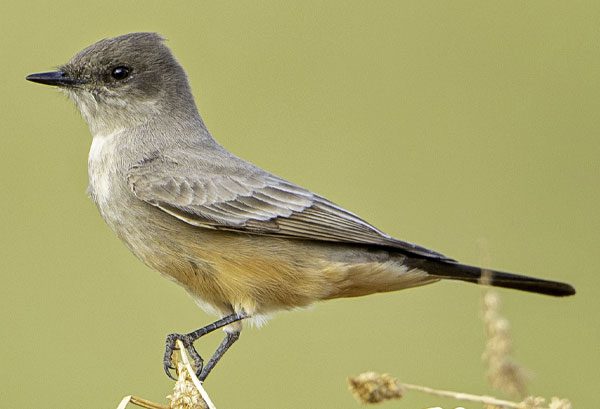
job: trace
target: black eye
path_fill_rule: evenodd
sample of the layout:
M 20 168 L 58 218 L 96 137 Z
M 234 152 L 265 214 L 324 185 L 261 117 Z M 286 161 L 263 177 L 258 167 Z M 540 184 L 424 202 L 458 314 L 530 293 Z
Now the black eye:
M 119 66 L 112 69 L 111 76 L 116 80 L 122 80 L 128 77 L 130 72 L 129 68 L 125 66 Z

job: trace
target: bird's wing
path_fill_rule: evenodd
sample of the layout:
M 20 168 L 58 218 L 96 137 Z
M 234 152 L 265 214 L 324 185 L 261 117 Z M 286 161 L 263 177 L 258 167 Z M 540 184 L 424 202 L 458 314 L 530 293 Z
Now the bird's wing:
M 290 238 L 391 247 L 407 253 L 433 259 L 451 260 L 441 254 L 413 244 L 395 239 L 382 232 L 350 212 L 309 191 L 254 167 L 246 166 L 242 169 L 232 169 L 230 164 L 203 165 L 202 172 L 189 173 L 190 163 L 185 167 L 176 161 L 160 158 L 142 162 L 132 167 L 128 175 L 128 184 L 136 197 L 191 225 L 207 228 Z

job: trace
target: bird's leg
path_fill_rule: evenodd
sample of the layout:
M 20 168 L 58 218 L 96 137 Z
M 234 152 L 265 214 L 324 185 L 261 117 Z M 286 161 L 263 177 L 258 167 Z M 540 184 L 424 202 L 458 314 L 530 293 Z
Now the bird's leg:
M 238 313 L 234 313 L 212 323 L 195 331 L 185 334 L 174 333 L 167 335 L 165 351 L 163 362 L 165 372 L 169 378 L 176 380 L 171 373 L 169 369 L 173 369 L 171 356 L 172 357 L 173 351 L 177 349 L 176 344 L 177 339 L 181 341 L 193 360 L 196 367 L 196 371 L 199 376 L 203 373 L 203 359 L 193 346 L 194 342 L 201 337 L 220 328 L 248 317 L 244 311 Z M 205 378 L 224 353 L 239 336 L 239 330 L 230 342 L 226 342 L 229 336 L 221 344 L 208 364 L 210 366 L 206 372 Z
M 201 370 L 197 370 L 198 372 L 197 374 L 200 381 L 204 381 L 210 372 L 234 342 L 238 340 L 240 335 L 240 331 L 236 331 L 234 332 L 227 332 L 225 337 L 210 359 L 207 364 L 202 367 Z

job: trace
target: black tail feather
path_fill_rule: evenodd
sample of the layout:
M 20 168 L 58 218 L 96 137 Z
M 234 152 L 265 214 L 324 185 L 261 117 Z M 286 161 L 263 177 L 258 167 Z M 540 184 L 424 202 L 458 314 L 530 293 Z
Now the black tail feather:
M 576 291 L 570 284 L 546 280 L 515 274 L 485 269 L 453 262 L 414 258 L 408 258 L 405 262 L 408 266 L 421 269 L 434 276 L 444 279 L 457 280 L 519 290 L 554 296 L 565 296 L 574 295 Z

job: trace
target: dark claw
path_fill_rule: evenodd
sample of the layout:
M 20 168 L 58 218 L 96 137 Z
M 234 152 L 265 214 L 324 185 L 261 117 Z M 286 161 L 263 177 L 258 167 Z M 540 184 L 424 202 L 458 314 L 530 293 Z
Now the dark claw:
M 175 342 L 180 339 L 185 343 L 183 335 L 179 334 L 169 334 L 166 339 L 165 351 L 163 361 L 163 367 L 165 372 L 169 378 L 175 381 L 178 380 L 172 375 L 171 370 L 175 370 L 172 361 L 172 355 L 175 350 L 179 350 Z
M 177 380 L 171 373 L 170 368 L 173 368 L 168 365 L 164 365 L 164 369 L 167 376 L 174 381 L 178 381 Z
M 163 361 L 163 368 L 168 377 L 175 381 L 178 380 L 172 375 L 171 370 L 177 369 L 173 366 L 172 355 L 174 351 L 179 349 L 176 343 L 177 340 L 181 340 L 185 348 L 193 360 L 196 367 L 196 374 L 199 375 L 202 371 L 204 361 L 200 354 L 196 350 L 193 345 L 193 342 L 189 334 L 179 334 L 176 333 L 167 335 L 166 340 L 165 351 Z

